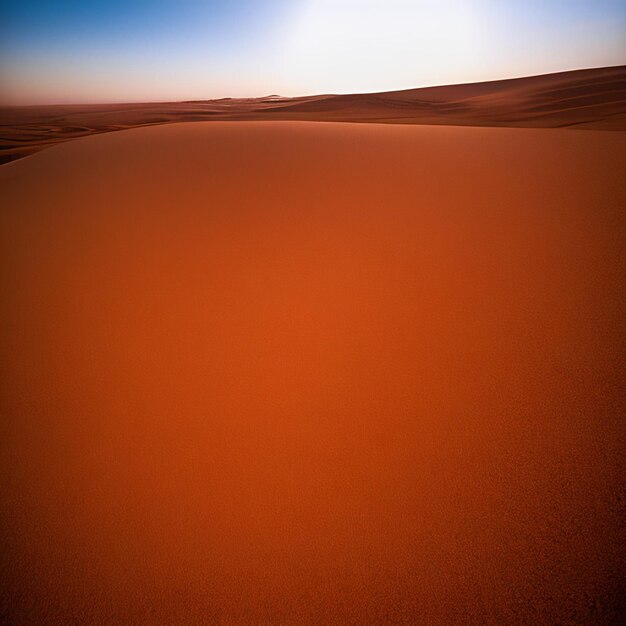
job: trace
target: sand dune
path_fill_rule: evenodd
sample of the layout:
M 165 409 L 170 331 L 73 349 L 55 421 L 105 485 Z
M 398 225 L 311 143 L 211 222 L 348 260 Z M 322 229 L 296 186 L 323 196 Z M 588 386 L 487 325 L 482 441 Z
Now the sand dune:
M 212 100 L 189 102 L 134 104 L 13 107 L 0 107 L 0 163 L 13 160 L 66 140 L 86 135 L 141 126 L 184 121 L 231 120 L 304 120 L 380 122 L 388 123 L 523 127 L 568 127 L 619 130 L 626 130 L 626 66 L 566 72 L 518 79 L 370 94 L 326 95 L 296 98 L 281 98 L 275 95 L 258 98 Z
M 619 385 L 623 365 L 624 272 L 625 134 L 595 131 L 251 122 L 159 126 L 78 139 L 0 168 L 3 287 L 11 296 L 3 306 L 2 537 L 4 623 L 242 623 L 605 624 L 617 619 L 623 587 L 624 397 Z

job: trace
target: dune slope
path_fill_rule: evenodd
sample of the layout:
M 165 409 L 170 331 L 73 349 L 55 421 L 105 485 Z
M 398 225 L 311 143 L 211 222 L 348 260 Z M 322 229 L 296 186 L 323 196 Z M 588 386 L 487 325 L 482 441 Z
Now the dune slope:
M 623 371 L 624 185 L 620 178 L 626 155 L 624 134 L 590 131 L 300 123 L 220 123 L 159 126 L 78 139 L 0 168 L 3 243 L 2 384 L 2 608 L 5 623 L 362 623 L 602 624 L 617 619 L 623 590 L 624 398 L 618 375 Z
M 368 94 L 322 95 L 286 98 L 276 96 L 167 103 L 131 103 L 127 104 L 0 107 L 0 163 L 11 161 L 58 143 L 82 136 L 142 126 L 187 121 L 246 120 L 314 120 L 321 121 L 521 127 L 567 127 L 591 129 L 626 130 L 626 66 L 571 71 L 513 79 Z

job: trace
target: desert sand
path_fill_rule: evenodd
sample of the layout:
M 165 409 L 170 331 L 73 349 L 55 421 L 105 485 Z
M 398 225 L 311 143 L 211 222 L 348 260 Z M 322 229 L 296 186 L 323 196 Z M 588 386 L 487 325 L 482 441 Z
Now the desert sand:
M 617 619 L 623 587 L 624 444 L 623 335 L 626 134 L 605 131 L 282 122 L 168 124 L 76 139 L 0 167 L 3 290 L 11 295 L 2 303 L 2 530 L 4 623 L 449 624 L 601 624 Z
M 0 107 L 0 163 L 12 161 L 55 144 L 82 136 L 143 126 L 187 121 L 232 120 L 291 120 L 410 124 L 527 127 L 626 130 L 626 66 L 579 70 L 512 79 L 366 94 L 321 95 L 288 98 L 275 95 L 255 98 L 228 98 L 188 102 Z

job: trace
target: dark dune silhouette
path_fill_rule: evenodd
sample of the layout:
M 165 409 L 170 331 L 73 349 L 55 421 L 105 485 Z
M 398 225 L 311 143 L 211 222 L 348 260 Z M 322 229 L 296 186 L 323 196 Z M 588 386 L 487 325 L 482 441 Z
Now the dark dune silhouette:
M 325 95 L 295 98 L 283 98 L 273 95 L 260 98 L 226 98 L 214 100 L 185 102 L 95 105 L 72 105 L 13 107 L 0 107 L 0 163 L 17 159 L 59 142 L 86 135 L 141 126 L 186 121 L 231 120 L 306 120 L 485 126 L 537 127 L 571 127 L 591 129 L 626 130 L 626 66 L 619 66 L 566 72 L 516 79 L 368 94 L 340 95 Z

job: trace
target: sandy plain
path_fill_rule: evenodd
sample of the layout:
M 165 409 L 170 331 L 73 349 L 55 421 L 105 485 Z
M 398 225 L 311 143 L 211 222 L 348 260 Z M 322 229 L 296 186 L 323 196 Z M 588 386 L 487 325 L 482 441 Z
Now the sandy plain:
M 0 167 L 3 302 L 2 307 L 2 532 L 5 623 L 241 623 L 605 624 L 617 619 L 623 608 L 624 422 L 624 228 L 626 135 L 608 131 L 296 122 L 203 122 L 157 126 L 76 139 Z

